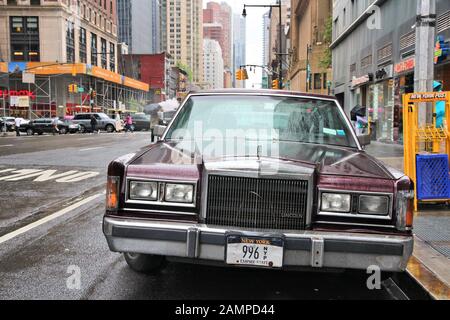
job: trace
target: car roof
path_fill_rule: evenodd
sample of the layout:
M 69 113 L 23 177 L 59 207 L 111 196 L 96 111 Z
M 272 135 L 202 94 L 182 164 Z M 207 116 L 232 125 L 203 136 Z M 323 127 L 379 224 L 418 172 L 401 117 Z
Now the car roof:
M 307 93 L 303 92 L 282 90 L 258 89 L 217 89 L 215 90 L 209 90 L 191 91 L 190 94 L 198 95 L 231 94 L 244 94 L 253 95 L 257 94 L 272 95 L 283 95 L 295 97 L 308 97 L 318 99 L 325 99 L 338 101 L 335 96 Z

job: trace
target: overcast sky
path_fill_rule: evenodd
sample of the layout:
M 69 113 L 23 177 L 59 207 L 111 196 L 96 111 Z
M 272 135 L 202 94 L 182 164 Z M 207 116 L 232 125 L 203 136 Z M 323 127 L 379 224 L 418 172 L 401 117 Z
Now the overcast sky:
M 263 33 L 262 22 L 263 24 L 262 15 L 270 9 L 268 8 L 247 8 L 247 16 L 246 20 L 247 34 L 246 48 L 247 52 L 247 64 L 262 65 L 262 55 L 263 51 L 262 45 Z M 244 3 L 245 4 L 260 5 L 271 4 L 275 4 L 277 0 L 222 0 L 225 2 L 229 4 L 233 9 L 234 13 L 242 13 Z M 249 72 L 250 79 L 247 82 L 247 88 L 252 88 L 252 86 L 255 82 L 255 88 L 259 88 L 261 81 L 261 71 L 258 67 L 257 73 Z M 211 0 L 204 0 L 204 6 L 208 2 Z M 217 0 L 214 2 L 223 2 L 221 0 Z

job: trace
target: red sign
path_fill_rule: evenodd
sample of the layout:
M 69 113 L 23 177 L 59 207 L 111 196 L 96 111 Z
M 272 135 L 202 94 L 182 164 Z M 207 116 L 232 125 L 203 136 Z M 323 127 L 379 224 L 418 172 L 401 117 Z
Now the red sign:
M 30 91 L 26 90 L 21 90 L 17 91 L 13 90 L 0 90 L 0 96 L 4 97 L 19 96 L 27 96 L 31 98 L 31 99 L 35 99 L 36 97 L 34 93 Z
M 399 63 L 394 66 L 395 73 L 401 73 L 412 70 L 415 68 L 415 58 L 411 58 L 409 59 Z

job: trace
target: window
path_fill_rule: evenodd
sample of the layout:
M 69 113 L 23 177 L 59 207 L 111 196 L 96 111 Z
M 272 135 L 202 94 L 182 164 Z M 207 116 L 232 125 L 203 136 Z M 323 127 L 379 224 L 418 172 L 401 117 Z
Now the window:
M 11 53 L 11 61 L 40 61 L 39 27 L 39 21 L 38 17 L 10 17 L 10 31 Z
M 80 62 L 85 63 L 87 63 L 87 48 L 86 29 L 82 28 L 80 28 L 79 38 L 80 50 Z
M 322 89 L 322 74 L 318 73 L 315 73 L 314 76 L 314 89 L 318 90 Z
M 98 65 L 97 48 L 97 35 L 92 33 L 91 34 L 91 64 L 96 66 Z
M 107 69 L 107 43 L 105 39 L 101 38 L 101 66 L 103 69 Z
M 66 21 L 66 54 L 67 62 L 71 63 L 75 62 L 75 40 L 74 23 L 69 21 Z
M 110 70 L 114 72 L 115 72 L 115 44 L 111 42 L 110 45 L 110 60 L 109 62 L 110 66 Z

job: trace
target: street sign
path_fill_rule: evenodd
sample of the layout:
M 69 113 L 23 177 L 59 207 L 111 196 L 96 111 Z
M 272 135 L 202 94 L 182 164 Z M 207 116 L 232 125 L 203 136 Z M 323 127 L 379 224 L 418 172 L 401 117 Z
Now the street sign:
M 78 93 L 84 93 L 85 91 L 83 87 L 78 87 Z
M 29 73 L 23 72 L 22 75 L 22 81 L 23 83 L 34 84 L 35 82 L 35 74 L 33 73 Z

